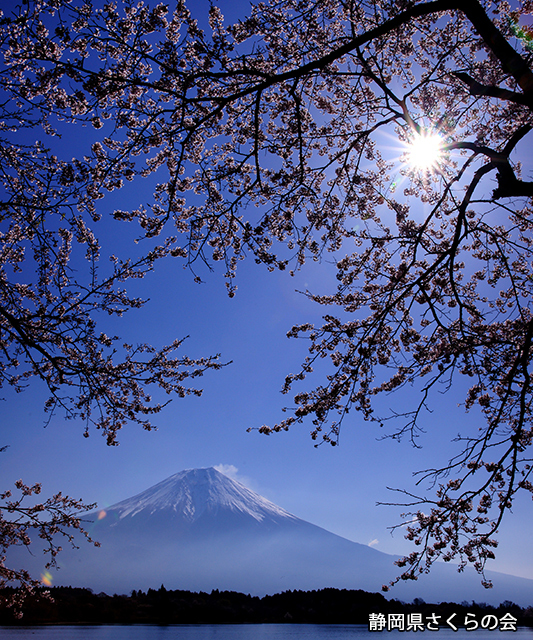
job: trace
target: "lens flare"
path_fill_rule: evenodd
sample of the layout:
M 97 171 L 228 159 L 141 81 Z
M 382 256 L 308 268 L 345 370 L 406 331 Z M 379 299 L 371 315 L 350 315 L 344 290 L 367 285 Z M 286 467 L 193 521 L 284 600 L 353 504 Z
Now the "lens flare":
M 442 156 L 443 149 L 442 148 L 443 142 L 441 136 L 436 133 L 430 132 L 423 132 L 416 135 L 408 146 L 409 164 L 414 168 L 421 171 L 430 171 L 434 170 Z
M 45 571 L 41 576 L 41 582 L 46 586 L 52 587 L 52 581 L 53 579 L 51 574 L 47 571 Z

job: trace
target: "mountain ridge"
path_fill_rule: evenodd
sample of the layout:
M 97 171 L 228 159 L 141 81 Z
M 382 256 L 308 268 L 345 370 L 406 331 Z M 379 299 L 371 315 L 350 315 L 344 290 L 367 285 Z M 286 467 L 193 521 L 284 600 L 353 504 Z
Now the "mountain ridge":
M 142 511 L 148 510 L 152 513 L 160 509 L 168 509 L 183 513 L 185 519 L 194 522 L 206 511 L 210 511 L 215 507 L 223 506 L 231 510 L 246 513 L 260 522 L 267 517 L 286 517 L 297 519 L 292 514 L 278 506 L 212 467 L 199 469 L 189 469 L 177 473 L 136 495 L 114 504 L 109 508 L 120 512 L 119 518 L 136 515 Z
M 253 594 L 258 596 L 292 590 L 310 591 L 328 587 L 340 589 L 361 589 L 368 592 L 377 592 L 399 573 L 395 557 L 342 537 L 297 517 L 213 468 L 184 470 L 131 497 L 84 517 L 93 521 L 85 526 L 93 539 L 102 543 L 98 550 L 81 541 L 79 550 L 64 550 L 58 557 L 60 570 L 53 574 L 53 584 L 87 588 L 108 593 L 128 593 L 135 589 L 158 588 L 161 584 L 170 589 L 209 592 L 215 589 Z M 450 564 L 435 563 L 430 574 L 395 586 L 389 596 L 409 601 L 419 598 L 436 602 L 476 601 L 497 604 L 508 599 L 526 607 L 533 602 L 533 581 L 488 571 L 486 576 L 494 581 L 496 587 L 488 592 L 480 585 L 480 576 L 470 567 L 459 575 Z M 17 564 L 35 573 L 43 570 L 43 561 L 26 556 L 24 565 L 17 559 Z

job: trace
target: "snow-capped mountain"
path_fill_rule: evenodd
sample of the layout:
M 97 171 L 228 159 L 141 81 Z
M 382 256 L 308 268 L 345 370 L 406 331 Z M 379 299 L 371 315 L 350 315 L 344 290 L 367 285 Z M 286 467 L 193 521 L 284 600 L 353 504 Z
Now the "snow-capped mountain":
M 283 518 L 296 519 L 288 512 L 213 468 L 183 470 L 137 495 L 116 504 L 109 510 L 116 512 L 119 520 L 140 515 L 148 517 L 159 511 L 173 513 L 189 523 L 193 523 L 205 515 L 215 515 L 221 510 L 226 510 L 235 514 L 249 516 L 258 522 L 273 520 Z
M 394 563 L 395 557 L 343 538 L 298 518 L 237 482 L 211 468 L 189 470 L 178 473 L 137 495 L 85 516 L 85 527 L 102 546 L 96 549 L 81 541 L 79 551 L 63 550 L 59 556 L 60 570 L 52 575 L 53 584 L 89 587 L 98 592 L 127 593 L 134 589 L 158 588 L 163 583 L 167 589 L 181 589 L 195 591 L 230 590 L 261 595 L 292 589 L 308 590 L 329 587 L 377 591 L 398 573 Z M 477 601 L 497 604 L 505 600 L 511 600 L 523 606 L 533 603 L 533 581 L 502 574 L 492 574 L 495 588 L 489 591 L 481 588 L 479 576 L 471 569 L 458 575 L 453 566 L 438 563 L 429 576 L 422 576 L 419 581 L 399 584 L 390 595 L 408 601 L 418 597 L 428 601 Z M 13 563 L 37 573 L 43 570 L 39 556 L 13 557 Z

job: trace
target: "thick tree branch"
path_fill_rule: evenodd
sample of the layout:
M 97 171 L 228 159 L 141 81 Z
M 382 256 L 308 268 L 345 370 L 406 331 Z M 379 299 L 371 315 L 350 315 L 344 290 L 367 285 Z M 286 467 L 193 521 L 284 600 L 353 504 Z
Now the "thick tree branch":
M 463 72 L 452 72 L 452 75 L 456 77 L 468 85 L 471 95 L 476 96 L 484 96 L 497 98 L 509 101 L 518 104 L 527 106 L 531 106 L 531 99 L 523 94 L 499 87 L 483 85 Z
M 533 108 L 533 73 L 525 61 L 506 40 L 488 16 L 478 0 L 462 0 L 460 10 L 465 14 L 481 37 L 485 45 L 496 57 L 500 62 L 504 71 L 512 76 L 523 91 L 527 106 Z

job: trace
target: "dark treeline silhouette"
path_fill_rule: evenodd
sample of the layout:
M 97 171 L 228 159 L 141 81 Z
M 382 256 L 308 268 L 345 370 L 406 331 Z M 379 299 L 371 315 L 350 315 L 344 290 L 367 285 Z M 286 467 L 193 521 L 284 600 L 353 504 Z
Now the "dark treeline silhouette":
M 45 588 L 26 599 L 23 606 L 23 618 L 17 618 L 12 608 L 0 605 L 0 625 L 31 624 L 120 623 L 125 624 L 144 623 L 167 624 L 228 623 L 301 623 L 330 624 L 368 624 L 369 613 L 421 613 L 425 616 L 435 613 L 445 620 L 453 613 L 457 613 L 457 620 L 464 619 L 465 613 L 475 613 L 479 618 L 491 612 L 499 617 L 509 612 L 516 617 L 520 626 L 533 626 L 533 606 L 524 609 L 507 600 L 497 607 L 473 602 L 430 604 L 419 598 L 409 604 L 396 600 L 387 600 L 381 593 L 369 593 L 364 591 L 328 588 L 316 591 L 290 591 L 259 597 L 236 592 L 214 590 L 210 593 L 175 590 L 167 590 L 163 585 L 157 590 L 151 588 L 146 592 L 133 590 L 130 595 L 108 595 L 104 593 L 95 594 L 90 589 L 66 587 L 47 588 L 51 598 L 44 595 Z M 16 594 L 11 588 L 0 591 L 0 602 Z

